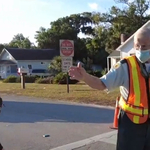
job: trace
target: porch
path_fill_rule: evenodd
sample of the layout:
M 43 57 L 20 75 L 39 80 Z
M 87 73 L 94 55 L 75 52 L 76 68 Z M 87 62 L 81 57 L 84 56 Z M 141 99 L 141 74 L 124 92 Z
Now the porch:
M 3 80 L 4 79 L 11 75 L 18 76 L 17 69 L 18 68 L 16 63 L 12 61 L 8 60 L 0 60 L 0 76 Z
M 109 71 L 112 67 L 113 66 L 121 59 L 120 51 L 116 51 L 116 50 L 112 52 L 107 58 L 107 71 Z

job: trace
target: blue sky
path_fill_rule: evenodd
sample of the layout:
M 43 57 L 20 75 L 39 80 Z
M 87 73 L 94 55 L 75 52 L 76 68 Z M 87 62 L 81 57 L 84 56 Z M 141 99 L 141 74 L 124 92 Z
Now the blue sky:
M 101 12 L 105 12 L 112 6 L 117 4 L 112 0 L 2 0 L 0 6 L 0 43 L 7 43 L 11 41 L 14 35 L 21 33 L 26 37 L 29 37 L 30 41 L 35 43 L 35 41 L 34 37 L 35 33 L 41 26 L 47 28 L 51 27 L 50 26 L 50 22 L 54 21 L 61 17 L 69 16 L 70 14 L 81 13 L 86 11 L 91 12 L 96 11 Z

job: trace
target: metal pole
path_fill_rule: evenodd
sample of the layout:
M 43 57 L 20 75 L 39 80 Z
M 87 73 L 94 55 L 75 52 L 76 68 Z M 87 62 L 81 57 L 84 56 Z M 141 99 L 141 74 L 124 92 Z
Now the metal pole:
M 25 89 L 25 76 L 23 72 L 21 75 L 21 88 L 24 89 Z
M 67 71 L 67 93 L 69 93 L 69 76 Z

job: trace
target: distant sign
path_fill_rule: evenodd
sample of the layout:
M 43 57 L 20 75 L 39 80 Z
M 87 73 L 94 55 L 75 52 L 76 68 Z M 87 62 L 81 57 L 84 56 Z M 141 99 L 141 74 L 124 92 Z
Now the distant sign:
M 69 57 L 69 56 L 73 57 L 74 55 L 74 41 L 72 40 L 60 40 L 60 56 Z
M 68 72 L 69 69 L 72 65 L 72 61 L 73 63 L 72 57 L 61 57 L 62 61 L 62 72 Z
M 24 73 L 29 73 L 29 69 L 23 68 L 18 68 L 18 72 L 19 74 Z

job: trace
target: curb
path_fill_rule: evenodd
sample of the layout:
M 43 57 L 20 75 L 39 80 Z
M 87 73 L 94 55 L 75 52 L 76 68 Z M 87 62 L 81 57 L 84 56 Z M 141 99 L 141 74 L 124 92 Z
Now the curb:
M 116 142 L 115 138 L 113 139 L 115 140 L 111 139 L 114 135 L 116 138 L 117 131 L 115 131 L 117 130 L 105 133 L 89 138 L 79 141 L 68 144 L 58 147 L 51 149 L 49 150 L 71 150 L 79 148 L 87 145 L 92 144 L 99 141 L 102 141 L 107 143 L 116 144 L 115 142 Z

